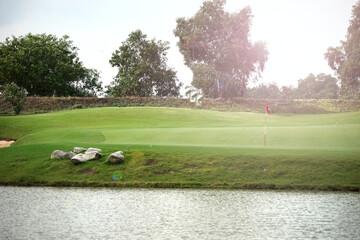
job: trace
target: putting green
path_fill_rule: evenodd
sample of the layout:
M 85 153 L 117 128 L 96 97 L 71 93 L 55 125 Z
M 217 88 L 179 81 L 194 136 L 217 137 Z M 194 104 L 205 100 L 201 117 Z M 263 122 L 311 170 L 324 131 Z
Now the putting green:
M 94 109 L 76 110 L 36 115 L 9 117 L 0 117 L 0 123 L 2 127 L 0 131 L 0 137 L 19 138 L 15 145 L 33 144 L 37 143 L 81 144 L 113 144 L 190 146 L 240 148 L 264 148 L 264 114 L 219 112 L 187 109 L 161 108 L 100 108 Z M 360 112 L 351 113 L 322 114 L 312 115 L 272 115 L 267 118 L 266 148 L 281 149 L 294 149 L 344 151 L 360 151 Z

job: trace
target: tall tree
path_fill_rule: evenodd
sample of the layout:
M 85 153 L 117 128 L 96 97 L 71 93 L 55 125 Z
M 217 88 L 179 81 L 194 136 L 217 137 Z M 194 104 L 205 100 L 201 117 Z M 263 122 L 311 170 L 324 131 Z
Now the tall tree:
M 55 35 L 39 34 L 34 35 L 30 33 L 24 36 L 8 38 L 0 44 L 0 85 L 4 85 L 11 82 L 15 83 L 20 87 L 26 89 L 29 96 L 93 96 L 103 89 L 99 80 L 99 74 L 96 70 L 85 68 L 77 55 L 78 48 L 74 46 L 68 35 L 58 39 Z
M 179 38 L 178 45 L 184 57 L 185 64 L 192 69 L 194 77 L 193 81 L 193 85 L 200 88 L 205 96 L 214 96 L 214 90 L 219 97 L 228 97 L 243 96 L 249 79 L 255 79 L 260 75 L 263 70 L 268 54 L 265 43 L 261 42 L 252 43 L 249 34 L 252 18 L 251 8 L 247 7 L 238 12 L 233 13 L 229 13 L 224 10 L 225 0 L 215 0 L 211 1 L 205 1 L 197 13 L 192 18 L 178 18 L 176 28 L 174 31 L 175 36 Z M 212 74 L 209 74 L 203 69 L 207 69 Z
M 341 96 L 346 97 L 359 97 L 360 65 L 360 0 L 353 7 L 352 12 L 352 16 L 350 20 L 350 24 L 347 30 L 346 41 L 341 41 L 341 45 L 337 47 L 329 47 L 325 55 L 325 57 L 328 61 L 329 66 L 334 70 L 341 81 L 341 88 L 340 92 Z
M 122 43 L 118 50 L 113 53 L 110 61 L 111 67 L 118 67 L 118 72 L 110 86 L 108 86 L 108 92 L 113 96 L 139 96 L 143 97 L 156 96 L 178 96 L 181 85 L 176 76 L 176 72 L 167 66 L 167 59 L 166 55 L 169 48 L 169 43 L 160 41 L 146 39 L 147 36 L 138 30 L 129 34 L 128 39 Z
M 191 84 L 195 87 L 195 88 L 203 90 L 202 91 L 206 97 L 215 98 L 218 96 L 218 92 L 215 80 L 217 75 L 215 70 L 208 65 L 204 63 L 195 63 L 191 65 L 191 69 L 193 73 L 193 79 Z

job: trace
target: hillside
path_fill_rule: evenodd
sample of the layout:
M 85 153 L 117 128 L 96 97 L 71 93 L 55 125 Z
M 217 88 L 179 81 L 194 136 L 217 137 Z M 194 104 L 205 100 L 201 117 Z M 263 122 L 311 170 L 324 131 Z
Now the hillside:
M 108 186 L 199 187 L 298 189 L 349 190 L 360 190 L 360 112 L 294 115 L 288 114 L 273 114 L 267 118 L 267 145 L 264 147 L 264 114 L 253 113 L 227 112 L 169 108 L 148 108 L 99 108 L 65 111 L 35 115 L 11 116 L 0 117 L 0 138 L 19 139 L 9 148 L 0 149 L 0 182 L 4 184 Z M 103 149 L 104 158 L 75 166 L 68 160 L 50 160 L 50 154 L 54 149 L 69 150 L 76 146 L 85 147 L 98 147 Z M 105 163 L 106 157 L 111 153 L 118 150 L 124 150 L 126 160 L 124 165 L 111 166 Z M 115 174 L 117 181 L 111 180 Z

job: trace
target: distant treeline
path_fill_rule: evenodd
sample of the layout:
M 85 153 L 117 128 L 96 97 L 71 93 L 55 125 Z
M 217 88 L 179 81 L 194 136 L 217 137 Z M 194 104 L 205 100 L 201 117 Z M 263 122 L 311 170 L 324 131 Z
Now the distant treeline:
M 276 83 L 265 84 L 261 84 L 256 87 L 247 90 L 247 96 L 251 98 L 262 99 L 339 99 L 339 91 L 340 89 L 337 83 L 339 81 L 330 75 L 322 73 L 315 76 L 314 74 L 310 74 L 304 79 L 298 80 L 298 87 L 286 86 L 279 88 Z
M 176 27 L 173 32 L 178 40 L 177 44 L 184 59 L 184 64 L 192 70 L 193 77 L 188 94 L 190 99 L 199 97 L 233 99 L 241 97 L 272 99 L 334 99 L 341 98 L 360 99 L 360 0 L 353 7 L 345 40 L 340 41 L 340 46 L 328 48 L 324 56 L 337 79 L 325 74 L 314 75 L 310 74 L 307 78 L 299 80 L 298 87 L 279 87 L 275 84 L 262 85 L 248 90 L 249 80 L 256 80 L 264 70 L 269 54 L 265 41 L 252 42 L 250 35 L 251 23 L 254 16 L 250 7 L 246 7 L 239 11 L 227 12 L 225 8 L 226 0 L 204 1 L 199 10 L 191 17 L 179 17 L 176 21 Z M 0 43 L 0 97 L 4 97 L 13 103 L 15 113 L 21 111 L 21 101 L 17 101 L 21 95 L 31 96 L 86 97 L 102 96 L 123 97 L 129 96 L 140 97 L 179 97 L 182 84 L 177 77 L 176 71 L 167 65 L 167 53 L 170 47 L 168 42 L 154 39 L 151 40 L 139 29 L 130 33 L 125 41 L 113 52 L 109 62 L 118 71 L 112 82 L 104 88 L 100 79 L 100 71 L 85 67 L 78 55 L 79 48 L 75 46 L 69 36 L 58 37 L 52 34 L 29 34 L 22 36 L 10 36 Z

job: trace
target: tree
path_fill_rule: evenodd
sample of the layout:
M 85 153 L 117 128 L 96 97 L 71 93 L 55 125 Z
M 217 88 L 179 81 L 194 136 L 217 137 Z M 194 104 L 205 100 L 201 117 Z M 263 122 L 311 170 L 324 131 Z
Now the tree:
M 198 89 L 192 86 L 186 86 L 185 89 L 186 90 L 185 95 L 188 99 L 189 97 L 189 101 L 192 101 L 197 102 L 202 100 L 203 98 L 201 91 L 201 90 Z
M 350 20 L 350 24 L 347 30 L 346 41 L 341 41 L 341 45 L 337 47 L 329 47 L 325 55 L 325 57 L 328 61 L 329 66 L 333 69 L 341 81 L 341 85 L 340 94 L 343 97 L 359 97 L 360 66 L 360 0 L 353 7 L 352 12 L 352 16 Z
M 280 98 L 283 99 L 293 99 L 295 98 L 295 94 L 296 90 L 293 86 L 282 86 L 280 90 Z
M 309 74 L 306 78 L 298 80 L 298 87 L 296 88 L 289 86 L 282 86 L 280 90 L 275 82 L 268 84 L 261 84 L 257 86 L 247 90 L 247 96 L 251 98 L 268 99 L 292 99 L 296 98 L 303 99 L 337 99 L 338 97 L 339 86 L 337 84 L 337 79 L 329 75 L 323 74 L 325 73 L 321 73 L 316 76 L 313 74 Z
M 216 71 L 212 68 L 208 66 L 210 65 L 199 63 L 195 63 L 191 65 L 191 69 L 193 73 L 193 80 L 191 84 L 197 89 L 201 89 L 205 96 L 206 97 L 214 98 L 218 96 L 216 84 L 215 80 L 216 78 Z
M 247 91 L 247 95 L 251 98 L 266 99 L 276 99 L 280 98 L 280 91 L 276 83 L 274 81 L 273 83 L 267 84 L 261 84 L 256 87 L 252 88 Z
M 147 36 L 138 30 L 129 34 L 128 39 L 122 43 L 118 50 L 113 53 L 110 61 L 111 67 L 118 67 L 118 72 L 107 91 L 111 96 L 138 96 L 142 97 L 157 96 L 178 96 L 181 85 L 176 76 L 176 72 L 167 66 L 167 59 L 166 55 L 169 48 L 169 43 L 160 41 L 146 39 Z
M 30 33 L 24 36 L 8 38 L 0 44 L 0 85 L 14 82 L 20 87 L 26 90 L 29 96 L 95 96 L 98 92 L 102 90 L 101 83 L 99 80 L 99 74 L 96 70 L 85 68 L 77 55 L 77 49 L 67 35 L 59 38 L 53 35 L 39 34 L 34 35 Z
M 199 11 L 192 18 L 178 18 L 176 28 L 174 31 L 175 36 L 179 38 L 178 44 L 180 51 L 184 57 L 185 64 L 192 69 L 194 78 L 192 84 L 200 88 L 205 96 L 233 97 L 238 96 L 243 96 L 249 79 L 256 79 L 264 69 L 264 65 L 267 59 L 268 52 L 263 42 L 252 43 L 250 39 L 249 33 L 252 17 L 251 9 L 247 7 L 236 13 L 229 13 L 224 10 L 225 0 L 215 0 L 211 1 L 205 1 Z M 211 74 L 207 74 L 209 73 L 203 69 L 207 69 Z
M 23 89 L 22 89 L 14 83 L 12 82 L 13 83 L 6 84 L 3 86 L 2 97 L 5 98 L 5 101 L 10 103 L 12 105 L 14 112 L 15 115 L 17 115 L 22 111 L 25 99 L 26 93 L 27 92 Z
M 327 75 L 323 73 L 316 75 L 310 74 L 304 79 L 298 80 L 298 86 L 296 90 L 296 97 L 306 99 L 334 99 L 338 98 L 337 92 L 338 94 L 339 87 L 337 84 L 337 79 L 331 76 L 332 75 Z

